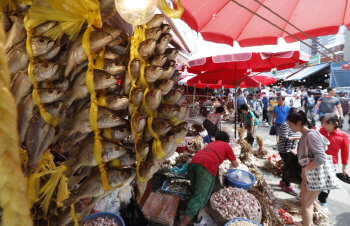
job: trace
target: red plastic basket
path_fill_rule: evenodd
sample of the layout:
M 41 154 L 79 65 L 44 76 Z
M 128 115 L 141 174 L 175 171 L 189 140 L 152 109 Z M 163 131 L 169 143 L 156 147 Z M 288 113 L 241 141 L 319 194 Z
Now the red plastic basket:
M 186 149 L 186 146 L 180 147 L 178 146 L 176 150 L 176 152 L 180 153 L 184 153 Z

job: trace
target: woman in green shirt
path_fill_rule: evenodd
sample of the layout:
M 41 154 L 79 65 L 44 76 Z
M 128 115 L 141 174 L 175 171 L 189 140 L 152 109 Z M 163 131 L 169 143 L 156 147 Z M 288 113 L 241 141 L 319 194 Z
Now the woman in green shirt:
M 247 127 L 247 133 L 251 133 L 254 138 L 254 136 L 258 128 L 259 124 L 259 120 L 258 120 L 253 112 L 249 110 L 249 109 L 248 105 L 244 104 L 241 107 L 241 111 L 244 116 L 241 121 L 240 125 L 242 126 L 244 120 L 246 121 Z

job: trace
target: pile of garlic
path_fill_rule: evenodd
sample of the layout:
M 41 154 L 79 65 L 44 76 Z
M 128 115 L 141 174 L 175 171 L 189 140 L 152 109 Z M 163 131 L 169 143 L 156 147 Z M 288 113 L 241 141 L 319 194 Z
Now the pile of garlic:
M 233 169 L 239 169 L 247 171 L 249 171 L 248 167 L 244 164 L 242 163 L 241 162 L 237 168 L 234 168 L 229 160 L 225 159 L 227 160 L 224 160 L 222 164 L 221 163 L 220 168 L 224 174 L 226 174 L 228 170 Z
M 227 187 L 229 188 L 223 188 L 214 194 L 211 198 L 212 203 L 218 212 L 225 218 L 231 220 L 237 218 L 244 218 L 252 220 L 256 218 L 259 214 L 261 210 L 258 200 L 251 194 L 245 190 L 240 188 Z

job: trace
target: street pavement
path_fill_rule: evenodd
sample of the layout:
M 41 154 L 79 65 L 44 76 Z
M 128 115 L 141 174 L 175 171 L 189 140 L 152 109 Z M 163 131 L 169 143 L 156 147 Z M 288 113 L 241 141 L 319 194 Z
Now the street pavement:
M 350 226 L 350 185 L 340 181 L 341 185 L 341 189 L 333 190 L 330 193 L 327 204 L 329 210 L 331 214 L 330 217 L 334 223 L 338 226 Z M 283 190 L 279 185 L 279 181 L 280 181 L 282 177 L 274 176 L 266 171 L 261 167 L 260 170 L 264 175 L 267 182 L 274 190 L 280 202 L 281 207 L 283 208 L 283 203 L 287 200 L 291 200 L 295 201 L 296 197 L 285 192 Z M 265 123 L 260 123 L 260 126 L 257 132 L 263 139 L 265 148 L 268 149 L 270 154 L 279 153 L 272 148 L 276 145 L 276 140 L 275 136 L 269 136 L 269 127 L 264 124 Z M 197 123 L 202 124 L 205 118 L 206 117 L 200 116 L 196 118 L 190 118 L 189 121 L 191 123 Z M 225 122 L 221 125 L 224 127 L 226 126 L 234 128 L 234 124 Z M 345 123 L 343 130 L 350 135 L 348 131 L 349 125 Z M 341 169 L 342 165 L 338 164 L 337 173 L 342 171 Z M 298 221 L 301 220 L 300 217 L 293 217 L 294 221 Z M 344 122 L 348 122 L 349 116 L 346 116 Z M 264 160 L 260 159 L 259 160 L 262 167 Z M 316 126 L 320 126 L 320 122 L 317 122 Z M 296 189 L 298 185 L 292 184 Z M 350 172 L 350 167 L 348 167 L 348 172 Z M 237 129 L 239 126 L 237 123 Z

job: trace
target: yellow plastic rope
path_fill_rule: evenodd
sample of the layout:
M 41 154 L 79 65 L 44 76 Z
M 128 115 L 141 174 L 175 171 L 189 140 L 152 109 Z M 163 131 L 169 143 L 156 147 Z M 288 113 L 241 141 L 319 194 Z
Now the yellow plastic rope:
M 21 167 L 20 148 L 18 144 L 17 119 L 17 110 L 14 98 L 9 89 L 10 88 L 11 76 L 8 71 L 7 60 L 3 47 L 5 44 L 5 35 L 2 23 L 0 23 L 0 116 L 0 139 L 1 137 L 0 153 L 0 206 L 3 211 L 2 216 L 2 225 L 11 226 L 21 226 L 25 225 L 32 226 L 33 224 L 30 210 L 30 206 L 27 195 L 27 188 L 25 178 Z
M 124 167 L 121 163 L 120 159 L 118 158 L 116 159 L 114 159 L 110 161 L 110 165 L 114 168 L 121 169 L 125 168 Z
M 171 124 L 176 126 L 177 125 L 183 122 L 180 120 L 175 116 L 174 116 L 169 119 L 169 120 Z
M 184 11 L 184 8 L 183 8 L 180 0 L 174 0 L 174 1 L 177 6 L 177 10 L 170 8 L 166 0 L 158 0 L 158 7 L 165 13 L 167 17 L 174 18 L 181 18 L 182 15 Z
M 41 103 L 41 100 L 38 91 L 38 84 L 35 79 L 33 72 L 34 59 L 32 45 L 31 46 L 31 42 L 33 35 L 33 29 L 28 22 L 29 13 L 25 15 L 24 21 L 25 27 L 27 31 L 27 36 L 26 45 L 27 51 L 29 58 L 28 71 L 28 75 L 33 86 L 32 97 L 33 97 L 33 101 L 38 105 L 40 113 L 42 117 L 48 124 L 52 124 L 53 126 L 57 126 L 59 123 L 58 119 L 52 116 L 45 110 L 44 106 L 45 105 Z
M 101 178 L 103 187 L 105 191 L 112 189 L 111 185 L 109 183 L 105 166 L 106 163 L 103 162 L 102 155 L 102 145 L 101 141 L 100 130 L 98 126 L 98 107 L 97 94 L 94 88 L 94 81 L 93 83 L 94 78 L 93 74 L 94 70 L 94 66 L 93 57 L 90 50 L 90 34 L 93 29 L 92 25 L 99 25 L 96 27 L 101 27 L 101 18 L 100 14 L 99 9 L 92 8 L 88 15 L 88 26 L 83 36 L 83 41 L 82 43 L 84 51 L 88 58 L 88 70 L 86 76 L 86 82 L 87 88 L 91 96 L 91 106 L 89 116 L 89 121 L 91 128 L 95 133 L 94 154 L 95 159 L 98 164 L 99 169 L 101 173 Z M 94 1 L 84 0 L 87 2 L 89 2 L 88 7 L 95 7 Z M 101 65 L 98 66 L 101 67 Z

